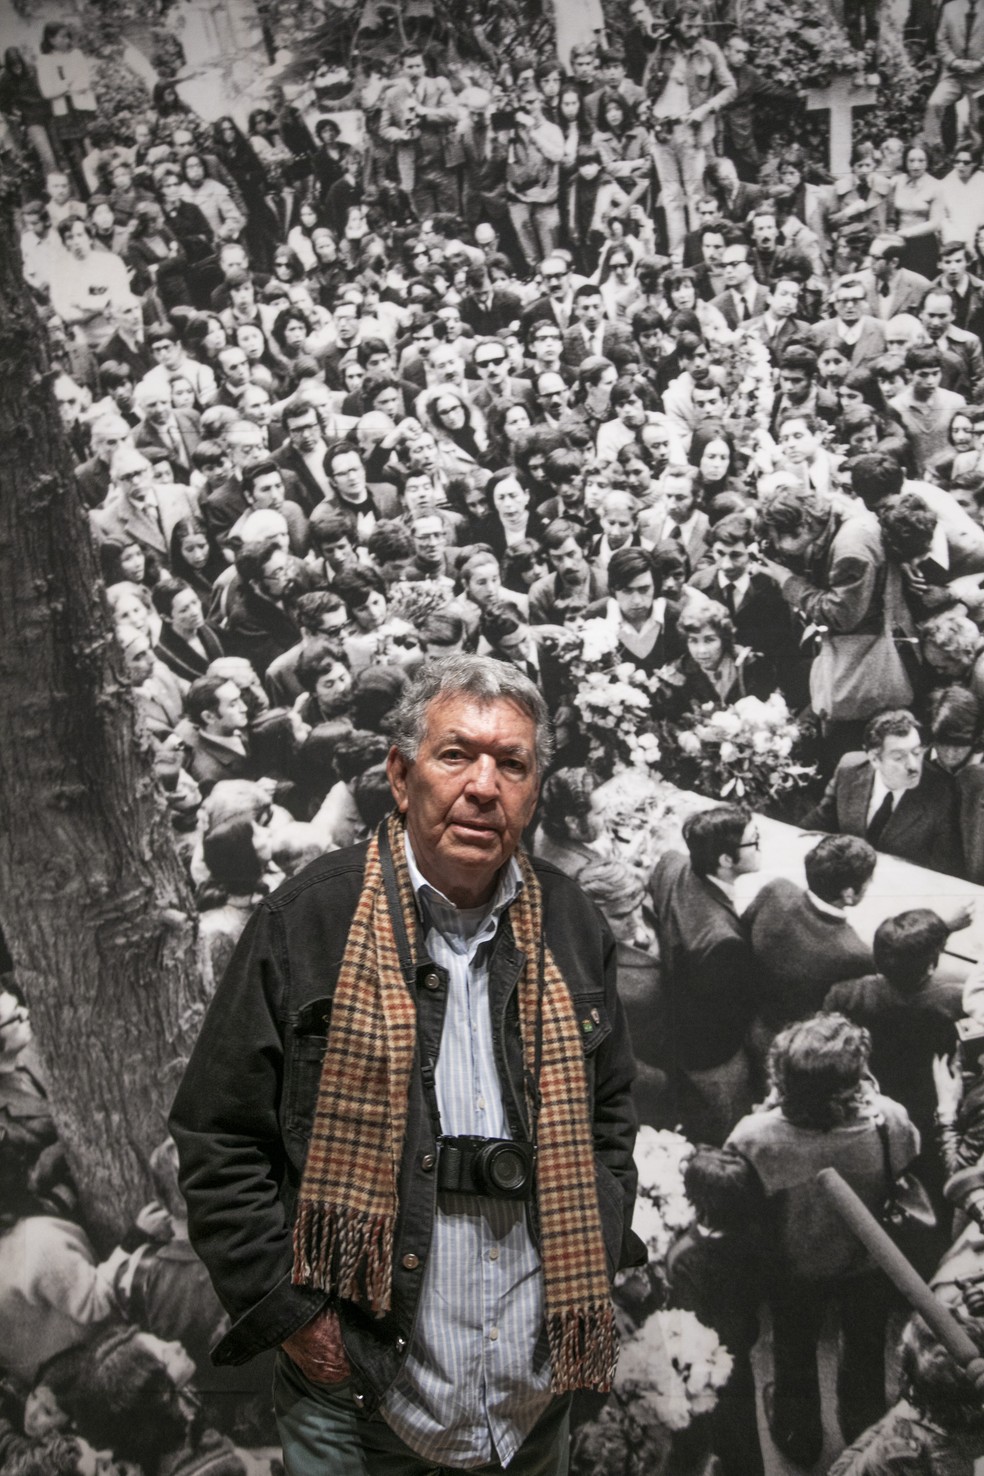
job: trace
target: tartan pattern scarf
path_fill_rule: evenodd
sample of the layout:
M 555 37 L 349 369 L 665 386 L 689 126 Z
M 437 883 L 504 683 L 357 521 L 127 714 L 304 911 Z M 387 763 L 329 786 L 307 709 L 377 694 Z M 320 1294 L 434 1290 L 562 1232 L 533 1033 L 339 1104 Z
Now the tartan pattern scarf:
M 390 1309 L 398 1183 L 416 1041 L 416 1004 L 404 981 L 384 883 L 378 836 L 370 842 L 361 891 L 339 975 L 295 1225 L 293 1280 L 362 1304 L 379 1315 Z M 614 1373 L 617 1343 L 597 1194 L 582 1045 L 570 995 L 549 950 L 545 950 L 536 1190 L 553 1391 L 561 1394 L 581 1387 L 609 1391 Z M 509 910 L 515 941 L 527 960 L 519 984 L 519 1020 L 527 1080 L 532 1080 L 539 988 L 537 965 L 542 924 L 542 895 L 528 856 L 518 853 L 524 885 Z M 415 935 L 415 901 L 406 863 L 402 817 L 394 813 L 385 821 L 408 937 Z

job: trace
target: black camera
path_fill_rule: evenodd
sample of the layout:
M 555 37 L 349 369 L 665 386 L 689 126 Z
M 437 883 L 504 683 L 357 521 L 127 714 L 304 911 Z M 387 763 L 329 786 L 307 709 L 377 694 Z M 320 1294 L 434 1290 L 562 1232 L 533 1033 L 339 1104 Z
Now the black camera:
M 958 1059 L 961 1071 L 966 1074 L 977 1074 L 981 1069 L 981 1058 L 984 1054 L 984 1025 L 972 1018 L 963 1018 L 956 1021 L 955 1025 L 958 1041 Z
M 496 132 L 504 132 L 514 129 L 516 120 L 515 110 L 511 108 L 503 108 L 492 112 L 490 122 L 492 130 Z
M 535 1152 L 531 1144 L 510 1140 L 463 1135 L 459 1136 L 442 1136 L 438 1141 L 438 1188 L 452 1192 L 485 1196 L 510 1200 L 527 1200 L 532 1188 Z

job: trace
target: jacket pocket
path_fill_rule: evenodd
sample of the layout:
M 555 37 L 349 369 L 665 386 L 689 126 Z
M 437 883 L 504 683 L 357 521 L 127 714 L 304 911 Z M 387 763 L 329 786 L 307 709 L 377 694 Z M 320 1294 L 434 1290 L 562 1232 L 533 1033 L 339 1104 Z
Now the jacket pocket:
M 609 1280 L 613 1279 L 620 1265 L 625 1226 L 625 1197 L 621 1186 L 608 1168 L 596 1158 L 595 1165 L 598 1205 L 602 1231 L 605 1247 Z
M 285 1072 L 285 1126 L 287 1131 L 305 1140 L 311 1133 L 324 1053 L 326 1049 L 332 1004 L 330 995 L 312 1001 L 302 1007 L 292 1018 L 288 1033 Z

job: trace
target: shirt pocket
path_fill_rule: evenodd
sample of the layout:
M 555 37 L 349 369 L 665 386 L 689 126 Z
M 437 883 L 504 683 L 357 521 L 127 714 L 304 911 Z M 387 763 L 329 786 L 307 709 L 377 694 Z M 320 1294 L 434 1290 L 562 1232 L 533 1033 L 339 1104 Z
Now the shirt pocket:
M 285 1125 L 288 1132 L 304 1140 L 308 1139 L 312 1127 L 323 1060 L 327 1044 L 333 997 L 325 996 L 308 1002 L 292 1016 L 288 1032 L 285 1074 Z

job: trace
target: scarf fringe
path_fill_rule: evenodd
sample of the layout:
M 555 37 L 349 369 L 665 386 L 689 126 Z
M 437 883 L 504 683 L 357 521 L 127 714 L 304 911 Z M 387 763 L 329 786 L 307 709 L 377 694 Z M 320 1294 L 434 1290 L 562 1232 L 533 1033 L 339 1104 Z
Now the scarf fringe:
M 606 1393 L 612 1389 L 618 1356 L 618 1342 L 612 1305 L 608 1302 L 586 1308 L 569 1308 L 554 1315 L 548 1322 L 548 1336 L 552 1366 L 552 1390 L 556 1395 L 584 1388 Z
M 382 1313 L 390 1309 L 395 1229 L 395 1216 L 384 1214 L 371 1215 L 349 1207 L 328 1207 L 306 1199 L 300 1204 L 294 1229 L 294 1254 L 293 1283 L 308 1285 L 358 1303 L 365 1302 L 373 1313 Z

